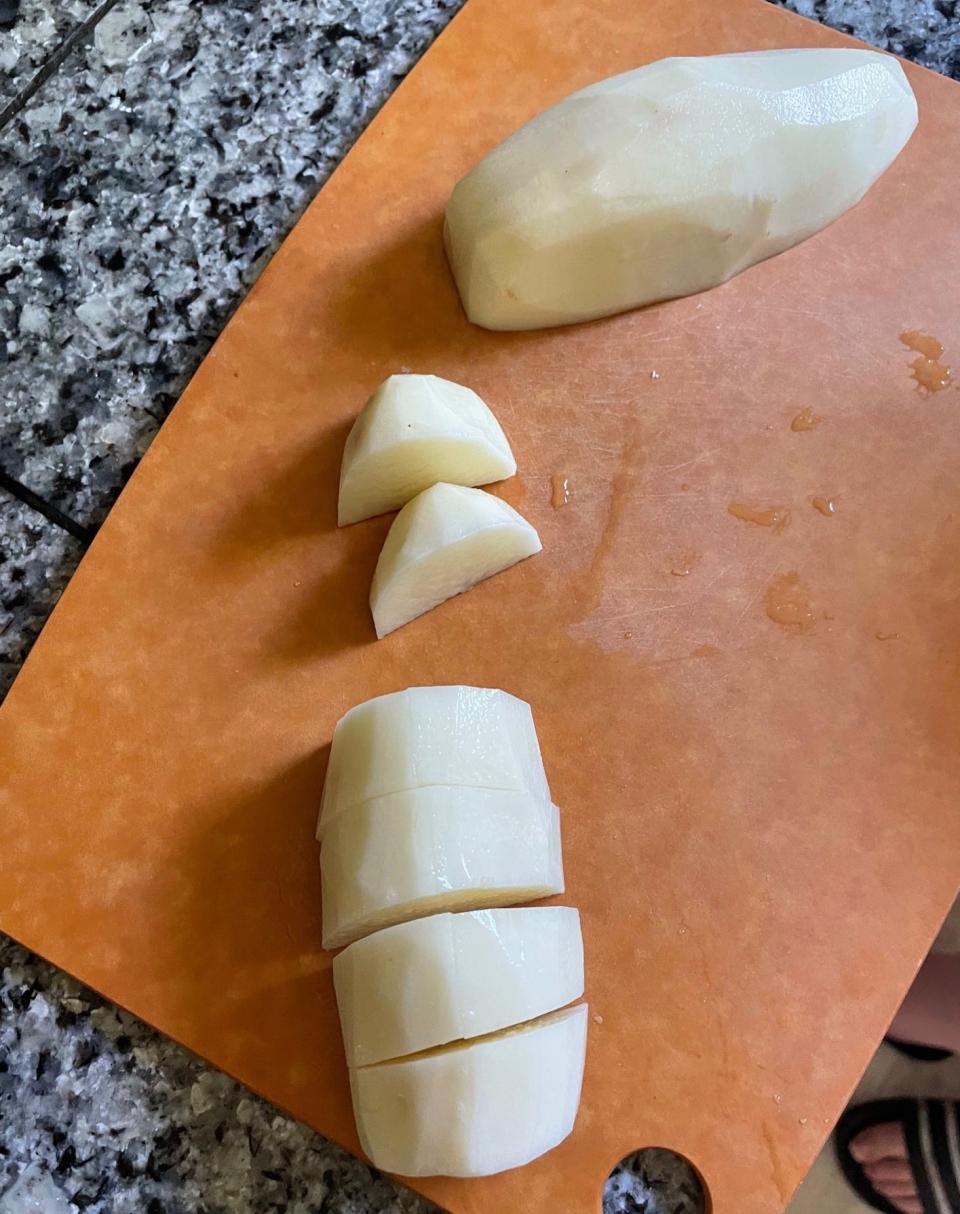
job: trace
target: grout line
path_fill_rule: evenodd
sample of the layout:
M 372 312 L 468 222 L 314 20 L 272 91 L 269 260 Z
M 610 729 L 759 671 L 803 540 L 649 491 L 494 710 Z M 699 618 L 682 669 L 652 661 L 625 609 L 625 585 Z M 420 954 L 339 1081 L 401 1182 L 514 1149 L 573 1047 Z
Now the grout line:
M 32 509 L 85 544 L 90 544 L 95 530 L 82 525 L 15 479 L 0 469 L 0 488 Z
M 79 46 L 84 43 L 102 18 L 117 4 L 120 0 L 105 0 L 79 25 L 72 30 L 44 62 L 34 77 L 11 100 L 0 112 L 0 131 L 4 128 L 59 68 L 70 54 Z

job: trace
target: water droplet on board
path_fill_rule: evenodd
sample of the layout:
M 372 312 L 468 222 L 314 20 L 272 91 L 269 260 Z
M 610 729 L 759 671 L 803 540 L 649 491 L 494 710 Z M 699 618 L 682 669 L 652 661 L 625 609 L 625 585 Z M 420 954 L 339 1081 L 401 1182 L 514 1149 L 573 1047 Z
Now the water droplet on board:
M 922 356 L 919 356 L 910 363 L 912 375 L 918 386 L 919 390 L 931 394 L 949 386 L 952 379 L 952 375 L 950 367 L 936 360 L 930 360 Z
M 836 514 L 837 508 L 837 504 L 835 499 L 822 496 L 816 496 L 811 499 L 811 504 L 818 512 L 827 517 L 832 517 Z
M 552 478 L 551 504 L 556 509 L 562 508 L 571 500 L 572 492 L 569 478 L 556 473 Z
M 809 594 L 801 584 L 798 573 L 790 572 L 778 576 L 770 584 L 767 590 L 765 600 L 766 613 L 771 620 L 784 627 L 797 632 L 806 632 L 813 628 L 816 616 Z
M 661 379 L 661 373 L 653 369 L 650 373 L 650 378 L 655 381 Z
M 715 646 L 708 644 L 701 644 L 692 651 L 691 656 L 696 657 L 709 657 L 719 655 L 721 651 Z
M 792 419 L 790 429 L 795 432 L 806 432 L 814 429 L 822 422 L 823 418 L 814 414 L 812 407 L 806 407 Z
M 604 1019 L 602 1015 L 596 1012 L 593 1017 L 594 1023 L 598 1025 L 603 1025 Z
M 743 503 L 732 502 L 728 507 L 728 513 L 739 520 L 761 526 L 772 528 L 775 534 L 781 533 L 790 522 L 790 512 L 788 508 L 781 506 L 775 506 L 763 508 L 753 507 Z
M 952 380 L 951 368 L 940 361 L 944 353 L 944 348 L 936 338 L 915 330 L 908 330 L 899 335 L 900 340 L 907 348 L 917 352 L 917 357 L 909 364 L 919 392 L 929 395 L 949 386 Z
M 879 641 L 886 641 L 896 639 L 900 639 L 901 634 L 894 632 L 875 632 L 875 638 Z
M 901 342 L 908 347 L 932 361 L 939 359 L 944 354 L 944 349 L 941 343 L 935 338 L 916 330 L 904 331 L 899 335 Z

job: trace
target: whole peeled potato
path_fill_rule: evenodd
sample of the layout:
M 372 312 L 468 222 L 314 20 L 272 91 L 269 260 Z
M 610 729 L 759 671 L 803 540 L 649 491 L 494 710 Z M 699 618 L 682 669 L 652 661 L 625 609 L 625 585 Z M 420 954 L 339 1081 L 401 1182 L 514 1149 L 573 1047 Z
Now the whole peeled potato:
M 663 60 L 582 89 L 533 119 L 488 154 L 455 188 L 446 210 L 445 243 L 464 307 L 470 320 L 489 329 L 529 329 L 583 321 L 711 287 L 814 234 L 857 202 L 904 147 L 917 123 L 917 104 L 898 61 L 888 56 L 862 49 L 802 49 Z

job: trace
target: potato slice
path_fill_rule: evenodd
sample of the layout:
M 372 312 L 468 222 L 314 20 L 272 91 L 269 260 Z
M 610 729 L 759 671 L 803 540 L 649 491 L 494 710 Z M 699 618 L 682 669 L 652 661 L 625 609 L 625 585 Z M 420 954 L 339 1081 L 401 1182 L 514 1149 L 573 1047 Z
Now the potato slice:
M 587 1006 L 583 1003 L 491 1036 L 404 1059 L 350 1070 L 354 1110 L 363 1149 L 377 1168 L 405 1176 L 441 1175 L 467 1177 L 490 1175 L 528 1163 L 562 1142 L 573 1129 L 579 1103 L 586 1048 Z
M 341 527 L 401 507 L 423 490 L 440 481 L 469 486 L 485 485 L 515 475 L 516 463 L 502 428 L 483 400 L 471 389 L 440 377 L 424 374 L 397 374 L 388 378 L 368 400 L 347 438 L 341 469 L 338 516 Z
M 372 583 L 370 601 L 377 635 L 381 638 L 448 599 L 541 550 L 541 542 L 535 529 L 505 502 L 480 490 L 440 482 L 423 492 L 406 505 L 394 520 L 381 552 Z
M 711 287 L 812 235 L 854 205 L 903 148 L 917 123 L 917 102 L 896 59 L 862 49 L 800 49 L 663 60 L 590 86 L 542 113 L 497 147 L 456 186 L 447 208 L 445 234 L 448 253 L 467 316 L 490 329 L 528 329 L 583 321 Z
M 333 975 L 348 1064 L 362 1066 L 419 1052 L 453 1041 L 483 1035 L 533 1018 L 579 999 L 584 988 L 583 951 L 579 913 L 571 907 L 534 907 L 440 914 L 387 928 L 350 945 L 333 960 Z
M 530 706 L 526 702 L 502 690 L 459 685 L 416 687 L 374 698 L 352 708 L 340 720 L 335 728 L 316 835 L 321 839 L 326 828 L 345 809 L 384 795 L 431 785 L 456 785 L 527 792 L 536 800 L 549 802 L 551 798 Z
M 476 909 L 534 900 L 564 891 L 558 811 L 555 806 L 520 792 L 475 788 L 431 786 L 378 797 L 341 814 L 325 829 L 321 851 L 323 948 L 334 949 L 383 927 L 439 911 Z

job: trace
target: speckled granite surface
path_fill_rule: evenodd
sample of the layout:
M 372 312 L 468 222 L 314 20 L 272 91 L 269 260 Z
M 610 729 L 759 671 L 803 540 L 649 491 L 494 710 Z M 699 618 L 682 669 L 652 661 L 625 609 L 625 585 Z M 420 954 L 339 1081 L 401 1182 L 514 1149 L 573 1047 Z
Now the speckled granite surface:
M 83 552 L 83 545 L 35 511 L 0 491 L 0 695 L 16 674 L 37 631 L 51 610 Z
M 95 528 L 228 316 L 315 190 L 462 0 L 109 0 L 0 0 L 0 205 L 0 472 L 17 478 L 83 527 Z M 0 937 L 0 1214 L 22 1214 L 32 1196 L 40 1209 L 192 1214 L 273 1210 L 360 1214 L 428 1208 L 52 969 Z M 8 685 L 84 549 L 82 541 L 0 490 L 0 696 Z M 956 0 L 789 0 L 787 6 L 960 79 L 960 17 Z M 614 1176 L 604 1205 L 608 1213 L 693 1214 L 699 1204 L 693 1175 L 660 1155 Z M 84 22 L 99 12 L 102 17 L 86 37 Z
M 956 79 L 960 79 L 960 7 L 957 0 L 774 0 L 781 6 L 830 26 Z
M 97 0 L 0 0 L 0 110 L 23 90 L 46 62 L 57 45 L 79 28 L 97 8 Z
M 0 278 L 7 279 L 0 303 L 0 327 L 6 336 L 6 407 L 0 419 L 0 465 L 83 522 L 98 522 L 225 321 L 300 212 L 394 86 L 459 4 L 459 0 L 384 0 L 364 5 L 298 0 L 165 0 L 148 5 L 126 0 L 99 22 L 92 43 L 78 52 L 9 125 L 0 154 L 0 184 L 7 237 L 0 251 Z

